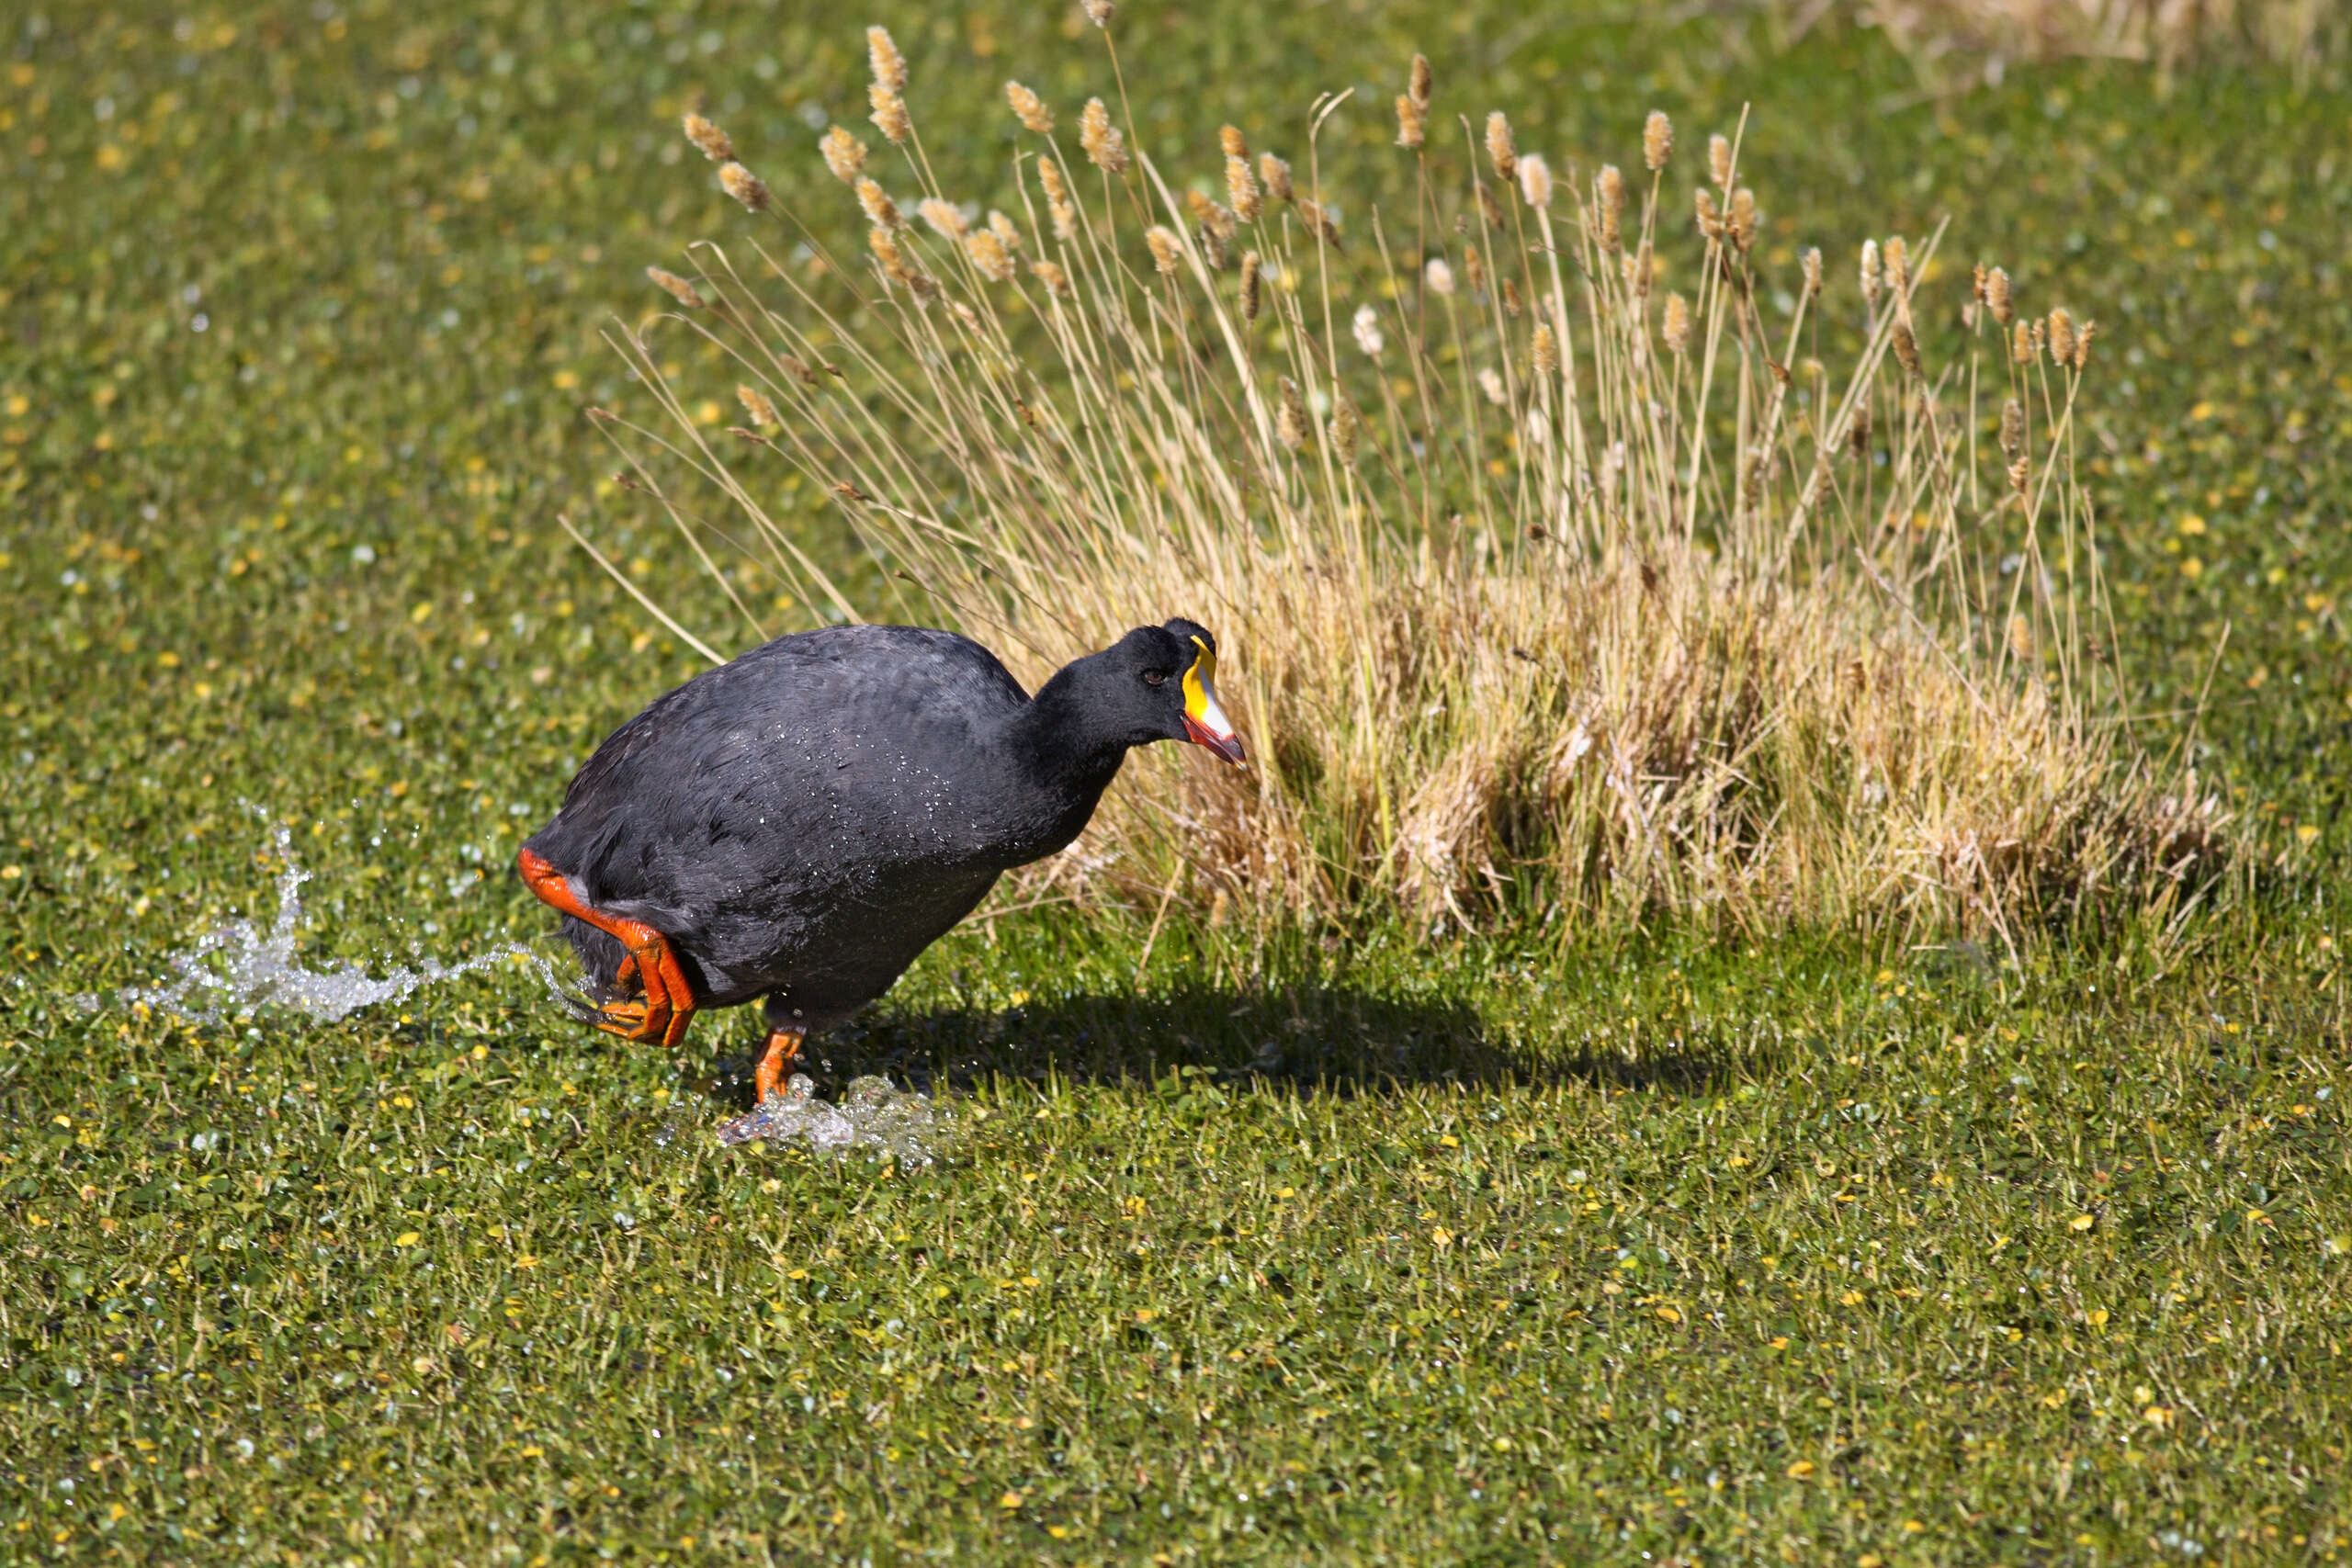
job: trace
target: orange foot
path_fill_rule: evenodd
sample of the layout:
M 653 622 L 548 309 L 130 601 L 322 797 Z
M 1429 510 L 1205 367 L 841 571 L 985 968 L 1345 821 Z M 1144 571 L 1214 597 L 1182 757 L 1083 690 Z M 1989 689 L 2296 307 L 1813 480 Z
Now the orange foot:
M 806 1036 L 806 1031 L 778 1029 L 771 1032 L 754 1074 L 756 1104 L 763 1105 L 777 1095 L 779 1082 L 791 1068 L 797 1066 L 800 1048 Z
M 613 977 L 616 987 L 640 989 L 639 998 L 605 1001 L 589 1021 L 604 1031 L 635 1042 L 656 1042 L 672 1048 L 682 1042 L 695 1008 L 690 986 L 668 940 L 640 921 L 604 914 L 590 908 L 573 893 L 568 879 L 527 848 L 518 855 L 517 868 L 526 887 L 546 903 L 615 936 L 628 951 Z

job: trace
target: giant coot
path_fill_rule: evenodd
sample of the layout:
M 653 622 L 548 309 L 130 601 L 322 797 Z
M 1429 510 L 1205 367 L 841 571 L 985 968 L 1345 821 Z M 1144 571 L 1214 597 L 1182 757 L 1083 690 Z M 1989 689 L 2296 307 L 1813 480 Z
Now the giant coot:
M 678 1044 L 695 1010 L 765 998 L 769 1035 L 754 1076 L 761 1101 L 772 1096 L 807 1036 L 838 1023 L 883 993 L 920 953 L 976 907 L 1002 872 L 1062 850 L 1082 830 L 1130 748 L 1161 739 L 1190 739 L 1238 764 L 1244 753 L 1214 691 L 1215 640 L 1204 626 L 1181 619 L 1132 630 L 1111 648 L 1073 661 L 1029 697 L 996 657 L 975 641 L 941 630 L 862 624 L 780 637 L 669 692 L 611 734 L 572 781 L 558 815 L 523 845 L 517 867 L 530 891 L 558 909 L 599 1002 L 587 1020 L 632 1040 Z

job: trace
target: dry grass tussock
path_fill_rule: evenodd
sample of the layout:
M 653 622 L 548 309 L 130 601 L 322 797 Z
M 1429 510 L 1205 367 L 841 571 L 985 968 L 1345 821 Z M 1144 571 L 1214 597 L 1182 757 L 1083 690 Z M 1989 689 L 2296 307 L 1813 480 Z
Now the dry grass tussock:
M 1032 874 L 1031 894 L 1344 919 L 1389 904 L 1423 919 L 1696 919 L 1738 929 L 1806 922 L 2002 936 L 2117 908 L 2177 920 L 2211 885 L 2223 819 L 2190 780 L 2129 753 L 2119 738 L 2090 508 L 2074 476 L 2074 412 L 2096 329 L 2013 303 L 2004 274 L 1941 265 L 1934 240 L 1871 242 L 1835 269 L 1809 251 L 1771 270 L 1734 140 L 1685 150 L 1654 114 L 1624 164 L 1572 171 L 1519 149 L 1503 114 L 1441 118 L 1419 59 L 1395 105 L 1408 212 L 1358 206 L 1326 173 L 1320 131 L 1351 104 L 1318 102 L 1289 162 L 1227 130 L 1191 175 L 1155 162 L 1102 99 L 1074 113 L 1010 87 L 1023 134 L 1001 210 L 960 204 L 935 184 L 905 96 L 905 65 L 875 29 L 874 146 L 839 127 L 821 144 L 866 243 L 837 254 L 833 214 L 784 212 L 755 175 L 727 162 L 727 189 L 785 224 L 735 245 L 697 244 L 693 277 L 657 276 L 682 307 L 614 336 L 668 418 L 598 414 L 628 461 L 619 478 L 684 529 L 751 639 L 773 632 L 752 607 L 779 585 L 800 621 L 874 614 L 957 626 L 999 649 L 1025 682 L 1138 623 L 1185 613 L 1218 632 L 1227 701 L 1253 749 L 1246 773 L 1165 747 L 1137 758 L 1078 849 Z M 802 513 L 838 505 L 878 567 L 867 605 L 808 554 Z M 724 432 L 695 415 L 682 332 L 727 355 L 747 423 Z M 690 118 L 690 136 L 732 159 L 722 132 Z

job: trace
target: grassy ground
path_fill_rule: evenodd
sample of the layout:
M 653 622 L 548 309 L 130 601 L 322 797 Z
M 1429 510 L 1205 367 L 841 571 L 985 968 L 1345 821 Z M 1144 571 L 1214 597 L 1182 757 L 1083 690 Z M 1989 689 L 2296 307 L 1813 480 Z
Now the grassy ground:
M 0 1047 L 0 1558 L 250 1562 L 835 1559 L 2047 1562 L 2344 1560 L 2352 1200 L 2342 940 L 2352 681 L 2338 600 L 2352 585 L 2342 98 L 2239 75 L 2191 76 L 2159 102 L 2132 73 L 2064 69 L 1937 104 L 1865 39 L 1816 39 L 1791 56 L 1713 32 L 1532 27 L 1499 6 L 1137 14 L 1125 46 L 1196 91 L 1137 103 L 1163 137 L 1293 124 L 1316 89 L 1361 82 L 1382 103 L 1413 46 L 1519 119 L 1523 145 L 1619 149 L 1654 102 L 1695 135 L 1757 103 L 1748 157 L 1787 244 L 1931 224 L 2103 323 L 2093 447 L 2148 745 L 2192 745 L 2248 830 L 2248 900 L 2169 957 L 2123 938 L 2008 964 L 1972 949 L 1872 951 L 1826 934 L 1742 951 L 1683 934 L 1612 946 L 1379 931 L 1250 939 L 1176 920 L 1143 959 L 1147 924 L 1008 915 L 944 942 L 829 1066 L 966 1085 L 947 1159 L 911 1170 L 660 1137 L 717 1118 L 670 1063 L 582 1034 L 519 976 L 464 982 L 339 1025 L 180 1026 L 81 1009 L 76 995 L 150 979 L 193 929 L 269 902 L 266 816 L 295 829 L 322 953 L 476 949 L 547 926 L 503 868 L 594 739 L 689 666 L 558 541 L 552 510 L 578 508 L 655 578 L 683 565 L 609 493 L 579 404 L 627 399 L 596 323 L 649 303 L 639 269 L 729 220 L 673 118 L 697 89 L 781 187 L 817 178 L 805 111 L 854 117 L 863 77 L 855 28 L 744 6 L 640 9 L 420 3 L 18 15 L 0 51 L 0 586 L 7 618 L 0 896 L 13 968 Z M 1057 11 L 896 14 L 933 124 L 989 124 L 1006 73 L 1066 96 L 1103 72 Z M 720 1055 L 749 1043 L 738 1017 L 697 1035 Z

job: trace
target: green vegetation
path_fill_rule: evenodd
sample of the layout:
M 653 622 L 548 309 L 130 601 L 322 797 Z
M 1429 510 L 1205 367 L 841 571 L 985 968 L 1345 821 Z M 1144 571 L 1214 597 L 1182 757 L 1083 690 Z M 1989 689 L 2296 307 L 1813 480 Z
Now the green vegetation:
M 1761 34 L 1531 26 L 1510 7 L 1134 11 L 1123 48 L 1197 91 L 1136 102 L 1154 142 L 1192 144 L 1350 84 L 1382 104 L 1413 48 L 1511 107 L 1525 146 L 1618 149 L 1654 105 L 1694 138 L 1758 105 L 1742 163 L 1772 197 L 1768 245 L 1933 228 L 2102 325 L 2084 445 L 2143 743 L 2190 748 L 2248 843 L 2243 899 L 2180 947 L 1883 948 L 1829 932 L 1758 942 L 1246 927 L 1013 910 L 944 942 L 827 1067 L 957 1085 L 957 1132 L 925 1168 L 711 1146 L 712 1107 L 668 1061 L 578 1031 L 522 976 L 461 981 L 340 1024 L 177 1025 L 76 1000 L 154 977 L 193 931 L 269 905 L 268 818 L 293 826 L 322 955 L 476 951 L 548 928 L 504 866 L 598 736 L 692 667 L 554 528 L 571 509 L 649 583 L 691 586 L 691 557 L 621 492 L 580 406 L 631 397 L 598 324 L 656 306 L 640 269 L 738 219 L 674 127 L 697 97 L 747 146 L 810 148 L 771 181 L 826 180 L 803 109 L 856 123 L 865 71 L 855 29 L 743 5 L 651 9 L 413 4 L 51 11 L 0 39 L 0 588 L 7 611 L 0 890 L 11 964 L 0 1053 L 0 1558 L 165 1562 L 1035 1559 L 1052 1561 L 2344 1562 L 2352 1333 L 2343 811 L 2352 762 L 2346 456 L 2352 434 L 2343 98 L 2256 76 L 2188 74 L 2161 100 L 2135 67 L 2060 66 L 1934 103 L 1864 34 L 1768 53 Z M 1073 13 L 886 11 L 945 125 L 996 124 L 1010 61 L 1057 101 L 1101 88 L 1101 62 Z M 749 1048 L 752 1018 L 698 1024 L 694 1066 Z M 815 547 L 846 555 L 846 535 L 812 507 Z

